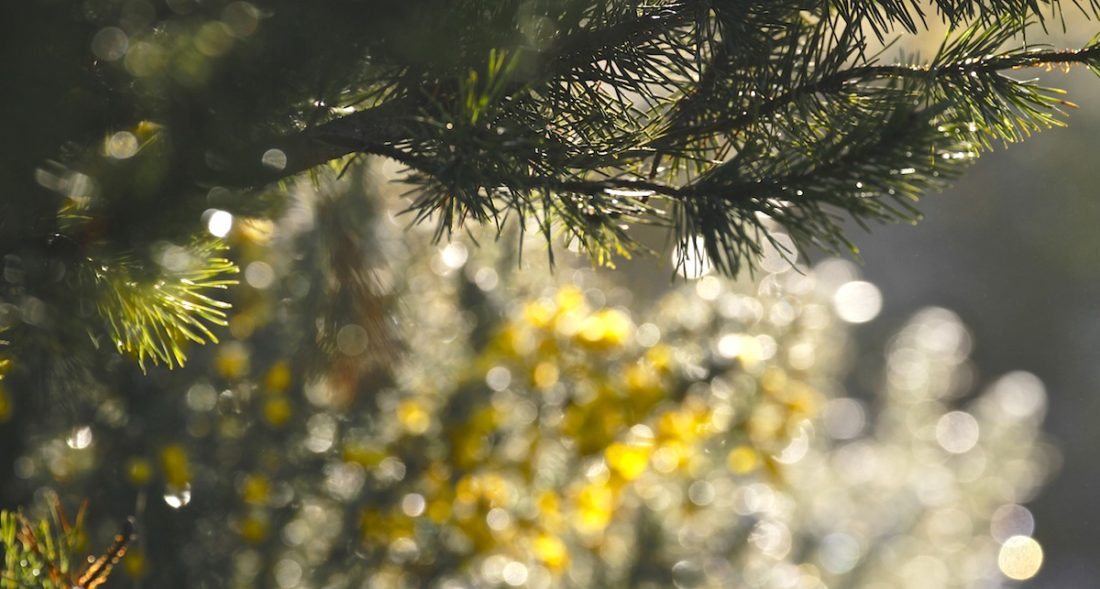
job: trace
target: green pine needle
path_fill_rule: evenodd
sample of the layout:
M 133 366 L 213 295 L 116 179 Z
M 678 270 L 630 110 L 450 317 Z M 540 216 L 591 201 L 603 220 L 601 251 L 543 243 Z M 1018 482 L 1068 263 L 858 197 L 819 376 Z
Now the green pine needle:
M 187 260 L 181 266 L 163 267 L 152 278 L 144 278 L 141 266 L 131 257 L 121 257 L 98 265 L 93 271 L 96 288 L 99 293 L 97 309 L 109 328 L 111 338 L 119 352 L 135 357 L 144 371 L 146 361 L 150 360 L 154 365 L 163 363 L 170 368 L 186 363 L 185 347 L 189 341 L 198 344 L 219 341 L 209 326 L 227 326 L 227 311 L 232 305 L 207 294 L 213 290 L 222 290 L 238 282 L 224 277 L 239 272 L 233 261 L 216 255 L 226 247 L 217 241 L 201 240 L 186 248 Z
M 32 522 L 23 513 L 0 510 L 0 546 L 3 552 L 3 568 L 0 574 L 0 589 L 71 589 L 70 577 L 75 565 L 79 565 L 76 555 L 78 545 L 83 541 L 83 508 L 74 522 L 69 523 L 55 497 L 48 517 Z

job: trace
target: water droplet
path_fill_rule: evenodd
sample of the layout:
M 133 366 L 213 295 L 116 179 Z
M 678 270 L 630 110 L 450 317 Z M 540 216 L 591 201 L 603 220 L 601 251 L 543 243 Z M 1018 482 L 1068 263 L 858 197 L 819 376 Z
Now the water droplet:
M 348 356 L 357 356 L 363 354 L 367 349 L 369 341 L 369 336 L 365 329 L 359 325 L 355 324 L 346 324 L 337 332 L 336 341 L 336 345 L 340 352 Z
M 279 149 L 273 148 L 264 152 L 261 158 L 261 162 L 266 166 L 275 170 L 283 170 L 286 166 L 288 162 L 287 154 Z
M 501 391 L 505 389 L 511 384 L 512 376 L 510 371 L 505 366 L 495 366 L 486 373 L 486 383 L 493 391 Z
M 696 237 L 677 244 L 672 255 L 672 260 L 678 270 L 685 278 L 690 280 L 700 278 L 711 271 L 712 265 L 704 249 L 702 238 Z
M 244 273 L 246 282 L 252 287 L 261 290 L 270 287 L 274 281 L 275 276 L 274 271 L 270 265 L 262 261 L 255 261 L 248 264 Z
M 404 496 L 401 503 L 402 512 L 409 517 L 418 517 L 424 513 L 426 506 L 426 500 L 422 495 L 415 493 L 411 493 Z
M 287 589 L 297 586 L 301 580 L 303 573 L 302 566 L 297 562 L 289 558 L 284 558 L 276 564 L 273 571 L 275 579 L 280 588 Z
M 878 315 L 882 307 L 882 297 L 878 288 L 871 283 L 864 281 L 851 281 L 840 286 L 836 291 L 833 297 L 833 302 L 839 317 L 843 320 L 850 323 L 864 323 L 872 320 Z
M 451 243 L 444 247 L 440 252 L 441 259 L 446 266 L 452 269 L 456 269 L 462 267 L 466 262 L 468 258 L 468 251 L 465 245 L 461 243 Z
M 789 443 L 779 454 L 774 457 L 776 461 L 785 464 L 793 464 L 798 462 L 807 454 L 814 431 L 813 426 L 807 419 L 799 424 L 797 434 L 791 439 Z
M 222 20 L 229 28 L 232 34 L 238 38 L 244 38 L 254 33 L 257 28 L 259 23 L 260 11 L 253 5 L 247 2 L 237 1 L 229 4 L 223 9 L 222 16 Z
M 702 567 L 694 561 L 686 560 L 682 560 L 673 565 L 672 570 L 673 582 L 678 589 L 688 589 L 701 586 L 705 580 L 705 576 Z
M 222 238 L 229 234 L 233 224 L 233 215 L 226 211 L 215 209 L 210 209 L 202 214 L 209 233 L 215 237 Z
M 509 585 L 517 587 L 523 585 L 528 580 L 528 569 L 524 564 L 514 561 L 505 565 L 501 571 L 501 576 L 505 582 Z
M 165 491 L 163 498 L 166 504 L 173 509 L 179 509 L 189 504 L 192 498 L 191 485 L 186 483 L 183 487 L 168 486 Z
M 129 47 L 129 42 L 127 34 L 121 29 L 116 27 L 105 27 L 97 32 L 93 38 L 91 46 L 93 52 L 97 58 L 106 61 L 116 61 L 124 57 Z
M 651 190 L 637 190 L 613 188 L 605 188 L 604 192 L 609 195 L 630 198 L 646 198 L 655 194 L 655 192 Z
M 308 432 L 308 436 L 305 443 L 306 448 L 315 453 L 322 453 L 330 449 L 334 442 L 337 426 L 336 422 L 331 416 L 324 414 L 316 414 L 307 421 L 306 427 Z
M 1041 417 L 1046 407 L 1046 395 L 1045 388 L 1041 380 L 1033 374 L 1023 371 L 1017 371 L 1006 374 L 992 385 L 991 397 L 998 403 L 1002 411 L 1015 418 L 1023 418 L 1037 415 Z
M 824 426 L 828 434 L 835 439 L 847 440 L 859 436 L 866 424 L 867 418 L 865 409 L 860 401 L 849 398 L 837 398 L 828 402 L 824 410 L 823 419 Z
M 1041 567 L 1044 555 L 1041 545 L 1034 539 L 1026 536 L 1018 535 L 1010 538 L 1002 545 L 998 557 L 998 565 L 1002 573 L 1009 578 L 1015 580 L 1026 580 L 1036 575 Z
M 936 440 L 944 450 L 954 454 L 961 454 L 967 452 L 977 444 L 979 437 L 979 425 L 976 419 L 968 413 L 960 411 L 954 411 L 944 415 L 938 420 L 936 428 Z
M 69 447 L 73 449 L 84 449 L 90 446 L 93 441 L 93 434 L 90 427 L 86 426 L 81 426 L 74 429 L 70 436 L 67 438 L 66 442 Z
M 822 565 L 830 572 L 839 575 L 849 572 L 857 563 L 863 554 L 858 542 L 850 535 L 838 532 L 834 532 L 826 536 L 821 542 L 821 557 Z
M 1030 536 L 1034 531 L 1035 521 L 1033 515 L 1026 507 L 1016 504 L 1008 504 L 1000 507 L 993 513 L 990 524 L 990 532 L 994 539 L 1000 542 L 1005 542 L 1013 536 Z
M 104 144 L 104 151 L 110 157 L 117 159 L 127 159 L 133 156 L 138 152 L 139 144 L 135 135 L 129 132 L 124 131 L 115 133 L 108 137 Z

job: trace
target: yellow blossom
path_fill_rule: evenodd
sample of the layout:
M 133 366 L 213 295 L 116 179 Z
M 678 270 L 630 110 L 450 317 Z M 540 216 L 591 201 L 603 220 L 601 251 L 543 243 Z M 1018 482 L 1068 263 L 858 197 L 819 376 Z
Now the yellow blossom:
M 450 432 L 451 440 L 450 448 L 452 461 L 457 468 L 466 469 L 473 468 L 483 458 L 487 450 L 486 441 L 486 435 L 493 431 L 496 427 L 498 417 L 495 409 L 490 406 L 476 410 L 460 428 Z
M 244 501 L 251 504 L 261 504 L 266 503 L 270 495 L 270 482 L 267 477 L 260 475 L 247 475 L 241 486 L 241 496 Z
M 749 446 L 745 445 L 740 445 L 729 452 L 727 459 L 727 463 L 730 470 L 737 474 L 746 474 L 758 468 L 760 461 L 760 457 L 756 450 Z
M 123 561 L 124 569 L 129 576 L 136 578 L 144 576 L 147 571 L 147 561 L 143 550 L 137 547 L 128 550 Z
M 668 474 L 678 470 L 689 470 L 695 460 L 695 450 L 693 446 L 686 444 L 680 440 L 666 440 L 654 451 L 653 460 L 654 468 L 661 473 Z
M 503 326 L 496 334 L 490 342 L 489 349 L 497 355 L 506 358 L 515 358 L 529 354 L 536 348 L 537 344 L 531 330 L 514 323 L 510 323 Z
M 810 387 L 802 383 L 797 383 L 789 387 L 788 392 L 785 399 L 788 409 L 796 421 L 808 416 L 812 416 L 817 413 L 819 402 L 819 395 L 817 391 Z
M 152 467 L 146 459 L 138 457 L 133 457 L 127 461 L 126 468 L 127 477 L 131 483 L 137 486 L 143 486 L 152 478 Z
M 538 514 L 538 520 L 540 525 L 545 529 L 556 530 L 562 525 L 563 519 L 561 511 L 561 501 L 559 496 L 556 492 L 550 491 L 544 491 L 539 496 L 537 500 Z
M 658 419 L 657 428 L 658 436 L 664 439 L 684 441 L 690 443 L 699 439 L 706 431 L 706 426 L 709 416 L 705 410 L 694 410 L 686 408 L 664 412 Z
M 556 384 L 559 379 L 559 369 L 554 363 L 545 361 L 537 364 L 533 369 L 531 379 L 532 383 L 536 388 L 544 390 L 548 389 Z
M 189 461 L 186 452 L 182 446 L 178 444 L 173 444 L 167 446 L 162 449 L 160 454 L 161 464 L 167 484 L 172 487 L 179 488 L 185 487 L 190 481 L 191 474 L 190 473 Z
M 758 445 L 773 444 L 778 441 L 783 433 L 786 422 L 785 412 L 778 406 L 773 404 L 765 404 L 756 408 L 747 422 L 747 432 L 751 440 Z
M 461 478 L 456 487 L 456 500 L 463 503 L 482 503 L 489 508 L 507 506 L 511 493 L 510 485 L 503 477 L 494 473 L 473 475 Z
M 425 433 L 431 425 L 431 417 L 427 410 L 418 402 L 410 399 L 400 403 L 397 409 L 397 414 L 398 420 L 404 430 L 408 433 L 416 435 Z
M 610 522 L 615 509 L 615 498 L 613 490 L 605 485 L 597 483 L 590 483 L 585 485 L 577 492 L 575 500 L 576 516 L 574 524 L 578 531 L 585 534 L 602 532 Z
M 534 539 L 532 543 L 533 551 L 537 558 L 545 564 L 551 571 L 558 572 L 562 571 L 568 564 L 569 560 L 568 550 L 564 542 L 556 536 L 544 533 L 540 533 Z
M 539 300 L 527 304 L 523 310 L 523 320 L 528 324 L 539 329 L 543 329 L 548 328 L 555 316 L 555 309 L 553 305 L 547 301 L 543 300 Z
M 343 459 L 345 462 L 358 464 L 366 469 L 370 469 L 379 465 L 386 457 L 386 453 L 376 448 L 365 447 L 356 445 L 349 445 L 344 447 L 343 452 Z
M 263 406 L 263 416 L 265 421 L 274 427 L 280 427 L 284 425 L 289 421 L 293 414 L 293 410 L 290 401 L 282 397 L 267 399 Z
M 271 240 L 275 233 L 275 225 L 271 220 L 253 217 L 239 217 L 234 223 L 234 227 L 236 231 L 236 237 L 244 243 L 259 246 L 264 246 Z
M 646 363 L 659 373 L 665 373 L 672 369 L 673 361 L 673 354 L 669 347 L 663 344 L 658 344 L 646 351 L 645 358 Z
M 280 360 L 271 366 L 264 378 L 264 388 L 267 392 L 274 393 L 282 393 L 291 385 L 292 375 L 289 363 L 284 360 Z
M 143 120 L 134 125 L 134 133 L 139 142 L 143 144 L 155 138 L 156 136 L 164 127 L 152 121 L 147 120 Z
M 605 459 L 612 470 L 626 481 L 633 481 L 646 471 L 651 450 L 651 447 L 631 445 L 617 442 L 610 445 L 605 452 Z
M 269 531 L 269 524 L 265 518 L 255 514 L 251 514 L 240 520 L 238 531 L 242 538 L 247 542 L 253 544 L 257 544 L 263 541 L 268 537 Z
M 0 423 L 8 422 L 13 414 L 13 403 L 7 390 L 0 384 Z
M 559 313 L 566 313 L 574 311 L 583 311 L 587 310 L 584 293 L 578 288 L 574 286 L 567 286 L 560 289 L 556 295 L 555 300 Z
M 239 342 L 229 342 L 219 347 L 214 360 L 215 369 L 223 378 L 231 380 L 246 376 L 249 371 L 250 353 L 243 343 Z
M 639 362 L 631 365 L 626 368 L 623 373 L 623 378 L 625 387 L 625 391 L 628 395 L 648 397 L 658 395 L 662 392 L 662 384 L 656 371 L 649 365 L 645 363 Z
M 414 524 L 413 519 L 402 514 L 384 513 L 374 509 L 364 509 L 360 517 L 360 527 L 364 543 L 387 545 L 394 540 L 400 538 L 410 538 L 414 536 Z
M 577 450 L 583 455 L 593 454 L 606 448 L 627 424 L 624 415 L 624 409 L 628 409 L 621 400 L 606 396 L 584 405 L 574 405 L 567 408 L 562 425 L 562 432 L 577 441 Z
M 786 373 L 780 368 L 772 366 L 766 369 L 760 377 L 760 387 L 765 393 L 782 398 L 788 383 L 788 379 Z
M 586 317 L 581 323 L 580 328 L 577 334 L 577 339 L 580 344 L 595 350 L 610 350 L 624 346 L 630 339 L 633 333 L 633 324 L 627 314 L 616 309 L 604 309 Z
M 447 521 L 452 516 L 452 506 L 451 502 L 442 498 L 438 498 L 431 501 L 427 507 L 426 514 L 431 521 L 437 524 L 441 524 Z

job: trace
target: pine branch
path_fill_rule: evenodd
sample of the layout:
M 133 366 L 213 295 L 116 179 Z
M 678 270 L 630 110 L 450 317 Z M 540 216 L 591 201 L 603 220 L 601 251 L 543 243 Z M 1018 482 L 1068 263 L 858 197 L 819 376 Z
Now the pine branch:
M 125 554 L 133 532 L 133 522 L 129 519 L 114 540 L 114 544 L 100 557 L 89 556 L 82 562 L 77 556 L 78 548 L 85 540 L 84 520 L 88 502 L 82 504 L 74 520 L 70 522 L 56 494 L 51 492 L 47 494 L 49 501 L 49 517 L 32 522 L 21 512 L 0 511 L 0 546 L 3 550 L 4 567 L 0 572 L 0 589 L 98 589 L 106 582 L 113 569 Z
M 420 122 L 429 103 L 422 94 L 409 94 L 292 134 L 272 137 L 229 156 L 223 170 L 211 173 L 203 182 L 233 187 L 257 187 L 285 178 L 352 153 L 387 155 L 388 147 L 408 138 L 412 128 Z M 531 71 L 533 78 L 512 83 L 512 92 L 548 82 L 565 73 L 581 68 L 586 70 L 603 55 L 611 59 L 622 56 L 613 50 L 643 43 L 647 39 L 684 24 L 690 16 L 689 3 L 670 2 L 601 28 L 586 28 L 557 40 L 554 45 L 542 51 L 525 50 L 522 58 L 524 71 Z M 282 168 L 263 165 L 263 155 L 274 148 L 286 155 L 286 164 Z
M 377 38 L 358 38 L 346 62 L 320 72 L 310 87 L 320 95 L 314 104 L 282 105 L 302 115 L 208 148 L 198 135 L 183 138 L 192 149 L 166 183 L 251 189 L 351 154 L 378 154 L 403 162 L 421 193 L 411 208 L 417 222 L 433 220 L 441 236 L 466 220 L 499 225 L 509 213 L 536 219 L 547 233 L 553 222 L 584 242 L 597 244 L 597 258 L 629 241 L 625 225 L 632 223 L 668 224 L 669 208 L 693 200 L 723 200 L 766 213 L 761 193 L 794 176 L 781 169 L 771 184 L 741 181 L 753 170 L 727 173 L 734 166 L 751 166 L 742 153 L 783 161 L 845 140 L 844 135 L 804 135 L 807 124 L 846 127 L 851 104 L 878 101 L 892 113 L 905 101 L 913 111 L 938 113 L 928 124 L 945 127 L 958 140 L 988 148 L 996 140 L 1011 141 L 1057 122 L 1065 103 L 1055 91 L 1008 78 L 1004 73 L 1019 68 L 1078 64 L 1100 69 L 1100 44 L 1069 52 L 1039 48 L 1001 49 L 1027 29 L 1027 23 L 1060 14 L 1060 3 L 1034 0 L 936 0 L 936 19 L 965 28 L 925 65 L 883 64 L 868 54 L 872 36 L 896 29 L 917 32 L 932 17 L 925 4 L 906 0 L 797 2 L 673 0 L 642 4 L 617 0 L 559 2 L 510 0 L 489 5 L 478 2 L 437 2 L 429 19 L 407 7 L 396 8 L 395 22 L 410 30 L 372 29 Z M 855 205 L 821 195 L 812 207 L 792 199 L 791 231 L 810 240 L 838 243 L 820 205 L 863 210 Z M 418 47 L 439 36 L 444 56 Z M 1083 13 L 1096 13 L 1098 0 L 1090 0 Z M 557 19 L 552 27 L 532 17 Z M 360 110 L 342 116 L 349 104 Z M 791 143 L 800 135 L 807 145 Z
M 836 96 L 859 91 L 858 84 L 896 80 L 909 81 L 929 86 L 968 77 L 985 77 L 999 75 L 1004 71 L 1017 69 L 1060 65 L 1083 64 L 1095 67 L 1100 61 L 1100 42 L 1075 50 L 1026 50 L 988 57 L 964 57 L 954 61 L 924 65 L 866 65 L 843 70 L 787 91 L 772 99 L 766 99 L 750 112 L 745 112 L 727 120 L 715 121 L 705 126 L 680 129 L 654 141 L 654 148 L 716 134 L 730 133 L 771 116 L 804 98 L 820 95 Z M 938 92 L 943 96 L 956 99 L 976 95 L 983 96 L 988 94 L 969 92 L 964 87 Z M 1006 84 L 1022 84 L 1011 80 L 1005 79 Z
M 393 146 L 406 139 L 421 120 L 425 103 L 421 97 L 388 101 L 379 106 L 337 119 L 310 129 L 268 141 L 249 151 L 250 156 L 237 165 L 229 166 L 226 173 L 213 176 L 208 180 L 236 186 L 258 185 L 290 175 L 342 156 L 357 152 L 399 156 Z M 1100 58 L 1100 46 L 1093 45 L 1079 50 L 1033 50 L 927 66 L 885 65 L 869 65 L 843 70 L 794 88 L 762 103 L 753 110 L 723 121 L 715 121 L 706 126 L 671 130 L 667 135 L 652 142 L 651 150 L 673 141 L 732 131 L 772 114 L 803 97 L 815 94 L 836 94 L 852 89 L 852 85 L 894 79 L 911 79 L 925 81 L 941 76 L 991 73 L 1019 68 L 1081 63 L 1092 64 Z M 282 150 L 287 155 L 287 165 L 281 169 L 264 168 L 260 163 L 262 153 L 273 148 Z M 634 150 L 627 155 L 653 154 L 644 148 Z M 565 49 L 554 49 L 548 55 L 570 55 Z M 411 154 L 398 158 L 410 164 Z M 664 186 L 658 192 L 670 189 Z
M 208 325 L 226 326 L 226 311 L 231 305 L 206 294 L 210 290 L 224 289 L 237 282 L 224 277 L 238 272 L 237 267 L 227 259 L 215 255 L 226 247 L 216 241 L 197 241 L 188 248 L 180 248 L 168 255 L 159 272 L 151 273 L 130 256 L 120 256 L 108 261 L 92 261 L 83 271 L 98 295 L 97 308 L 118 351 L 135 357 L 144 370 L 147 358 L 154 364 L 163 363 L 169 367 L 181 366 L 186 362 L 185 343 L 190 342 L 201 344 L 219 341 Z

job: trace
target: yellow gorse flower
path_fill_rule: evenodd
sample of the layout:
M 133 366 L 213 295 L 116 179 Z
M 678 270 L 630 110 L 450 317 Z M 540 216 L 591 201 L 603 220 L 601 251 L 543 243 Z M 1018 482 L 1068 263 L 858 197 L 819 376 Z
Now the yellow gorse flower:
M 816 392 L 798 376 L 764 360 L 756 335 L 744 333 L 737 369 L 742 376 L 735 403 L 712 396 L 696 367 L 689 374 L 686 365 L 699 362 L 671 343 L 655 342 L 643 346 L 630 314 L 616 308 L 591 308 L 582 289 L 567 286 L 550 295 L 522 304 L 474 356 L 449 397 L 430 388 L 394 402 L 393 441 L 378 445 L 345 445 L 342 459 L 376 472 L 392 456 L 401 456 L 413 435 L 429 443 L 429 460 L 408 483 L 413 503 L 363 510 L 360 521 L 365 544 L 382 550 L 403 538 L 425 547 L 444 530 L 459 543 L 472 566 L 493 555 L 540 565 L 554 575 L 565 573 L 581 551 L 609 549 L 616 521 L 629 521 L 655 485 L 681 484 L 682 506 L 672 505 L 673 514 L 699 511 L 687 498 L 688 485 L 713 464 L 732 475 L 780 480 L 783 465 L 770 457 L 789 441 L 795 423 L 817 411 Z M 275 365 L 268 371 L 266 389 L 277 390 L 282 377 Z M 438 426 L 443 443 L 431 451 L 432 425 Z M 544 476 L 548 463 L 562 479 Z

